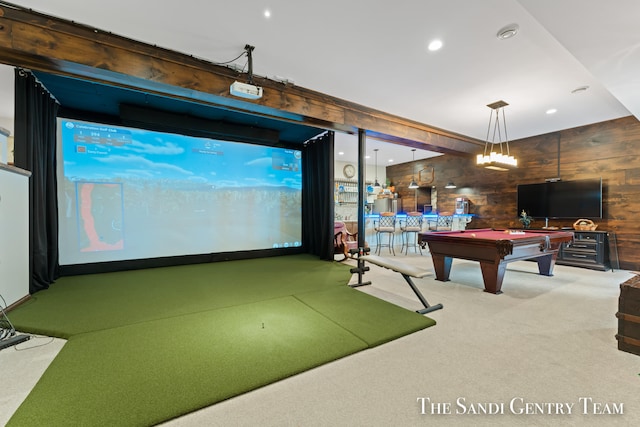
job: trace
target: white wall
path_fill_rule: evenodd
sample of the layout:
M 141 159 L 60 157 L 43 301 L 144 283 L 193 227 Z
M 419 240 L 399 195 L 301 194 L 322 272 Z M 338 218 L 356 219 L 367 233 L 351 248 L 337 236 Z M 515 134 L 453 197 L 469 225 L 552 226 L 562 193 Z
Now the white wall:
M 334 162 L 334 178 L 337 180 L 343 180 L 347 179 L 343 173 L 343 169 L 345 165 L 349 164 L 353 164 L 356 168 L 356 175 L 352 180 L 357 180 L 357 170 L 358 166 L 357 163 L 351 162 L 346 162 L 336 159 Z M 375 165 L 366 165 L 365 172 L 365 181 L 373 183 L 376 177 Z M 377 177 L 380 183 L 384 185 L 386 178 L 385 168 L 381 166 L 378 166 L 378 172 Z
M 8 153 L 9 153 L 8 142 L 8 138 L 4 134 L 0 133 L 0 163 L 8 164 L 9 160 Z
M 0 293 L 8 306 L 29 295 L 29 189 L 29 177 L 30 173 L 14 167 L 0 164 Z
M 0 127 L 6 129 L 10 135 L 14 135 L 14 91 L 15 93 L 14 82 L 15 79 L 14 74 L 14 67 L 0 64 Z
M 0 63 L 0 162 L 5 164 L 13 162 L 13 138 L 14 128 L 14 68 Z

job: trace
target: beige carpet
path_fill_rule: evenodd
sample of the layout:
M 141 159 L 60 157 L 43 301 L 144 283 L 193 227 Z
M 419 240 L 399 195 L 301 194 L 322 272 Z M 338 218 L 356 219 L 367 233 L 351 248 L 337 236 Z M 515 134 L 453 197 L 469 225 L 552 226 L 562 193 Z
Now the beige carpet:
M 194 426 L 419 426 L 434 422 L 443 425 L 565 426 L 604 425 L 640 425 L 640 357 L 617 350 L 616 339 L 619 285 L 633 275 L 628 271 L 601 272 L 557 265 L 554 278 L 538 276 L 535 262 L 519 262 L 510 264 L 505 277 L 502 296 L 483 293 L 478 263 L 454 260 L 450 282 L 439 282 L 430 277 L 414 280 L 431 304 L 442 303 L 445 309 L 427 314 L 438 322 L 436 326 L 340 360 L 166 423 L 167 427 Z M 64 342 L 39 337 L 12 349 L 0 350 L 0 369 L 3 393 L 0 398 L 0 425 L 8 419 Z M 412 310 L 421 308 L 420 303 L 399 274 L 371 265 L 371 271 L 364 276 L 374 284 L 357 289 Z M 395 258 L 432 270 L 431 257 L 411 254 Z M 451 414 L 437 414 L 437 410 Z

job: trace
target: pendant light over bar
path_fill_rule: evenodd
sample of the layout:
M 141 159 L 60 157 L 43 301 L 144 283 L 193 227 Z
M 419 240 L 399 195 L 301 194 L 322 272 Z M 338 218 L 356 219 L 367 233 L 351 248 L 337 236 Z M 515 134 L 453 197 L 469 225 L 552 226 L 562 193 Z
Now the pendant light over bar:
M 415 175 L 413 175 L 410 183 L 408 187 L 410 189 L 415 189 L 419 188 L 419 186 L 415 180 Z M 415 172 L 415 153 L 416 149 L 414 148 L 412 149 L 413 155 L 413 162 L 414 164 L 412 165 Z
M 509 104 L 502 100 L 487 105 L 491 110 L 486 140 L 483 154 L 478 154 L 477 159 L 477 165 L 489 169 L 501 171 L 517 168 L 517 159 L 509 153 L 509 146 L 504 109 Z M 502 123 L 500 123 L 500 113 L 502 110 Z M 504 140 L 501 138 L 504 132 Z M 492 134 L 492 140 L 488 139 Z M 495 120 L 493 114 L 495 111 Z M 493 126 L 493 133 L 491 132 Z
M 381 187 L 380 183 L 379 183 L 377 174 L 378 172 L 378 150 L 380 150 L 376 148 L 375 150 L 374 148 L 375 156 L 375 176 L 374 187 L 378 187 L 377 188 Z

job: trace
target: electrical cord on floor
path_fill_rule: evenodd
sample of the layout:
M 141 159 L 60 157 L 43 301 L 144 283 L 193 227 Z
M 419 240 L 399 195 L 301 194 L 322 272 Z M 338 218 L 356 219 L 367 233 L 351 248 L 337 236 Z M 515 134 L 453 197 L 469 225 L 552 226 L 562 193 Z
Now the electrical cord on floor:
M 6 306 L 6 301 L 0 293 L 0 299 L 2 299 L 3 304 L 0 304 L 0 341 L 11 337 L 15 335 L 16 331 L 6 314 L 4 309 Z
M 32 335 L 28 342 L 32 343 L 35 339 L 45 339 L 49 340 L 40 344 L 24 345 L 27 341 L 23 343 L 13 346 L 15 351 L 24 351 L 29 350 L 40 347 L 43 347 L 50 344 L 54 342 L 55 337 Z
M 4 340 L 16 335 L 16 330 L 6 314 L 5 309 L 7 306 L 6 301 L 0 293 L 0 299 L 2 300 L 2 304 L 0 304 L 0 341 Z M 50 344 L 56 339 L 53 337 L 33 335 L 29 334 L 30 340 L 37 339 L 47 339 L 48 341 L 41 344 L 30 345 L 19 347 L 19 345 L 13 345 L 14 351 L 22 351 L 45 346 Z

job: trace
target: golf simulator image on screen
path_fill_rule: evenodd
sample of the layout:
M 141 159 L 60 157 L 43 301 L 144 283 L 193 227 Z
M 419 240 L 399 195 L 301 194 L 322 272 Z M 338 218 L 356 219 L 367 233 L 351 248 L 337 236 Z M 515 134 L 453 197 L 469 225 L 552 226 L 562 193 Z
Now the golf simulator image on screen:
M 60 265 L 66 265 L 187 255 L 300 247 L 302 230 L 301 219 L 302 187 L 301 150 L 198 137 L 58 118 L 58 193 L 60 232 Z

